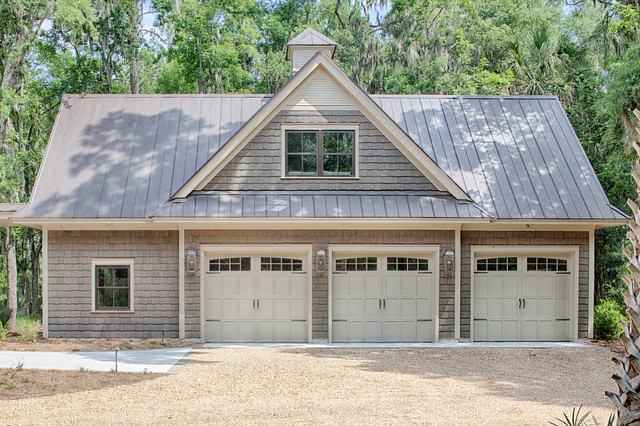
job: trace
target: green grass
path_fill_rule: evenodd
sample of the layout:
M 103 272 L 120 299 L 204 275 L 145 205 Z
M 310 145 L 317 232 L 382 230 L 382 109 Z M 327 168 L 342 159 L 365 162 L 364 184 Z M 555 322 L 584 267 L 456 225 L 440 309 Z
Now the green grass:
M 34 327 L 42 327 L 42 319 L 40 315 L 30 315 L 19 313 L 16 320 L 16 330 L 23 330 L 28 329 Z

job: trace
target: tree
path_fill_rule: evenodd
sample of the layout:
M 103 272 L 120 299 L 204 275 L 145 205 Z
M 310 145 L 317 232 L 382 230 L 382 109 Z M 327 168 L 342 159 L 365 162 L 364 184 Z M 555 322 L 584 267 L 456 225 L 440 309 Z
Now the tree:
M 613 360 L 619 368 L 619 374 L 614 374 L 612 377 L 618 386 L 618 393 L 606 392 L 607 396 L 612 400 L 617 410 L 617 425 L 623 425 L 640 424 L 640 288 L 640 208 L 638 204 L 640 200 L 640 144 L 636 141 L 633 145 L 637 153 L 636 169 L 631 173 L 635 181 L 638 196 L 635 202 L 629 198 L 628 203 L 634 215 L 634 219 L 629 222 L 630 230 L 627 234 L 633 248 L 625 248 L 624 253 L 629 262 L 628 268 L 630 275 L 622 278 L 628 286 L 623 292 L 627 308 L 629 322 L 623 324 L 624 332 L 621 340 L 625 348 L 625 356 L 623 360 L 614 356 Z M 636 117 L 640 120 L 640 110 L 635 110 Z M 636 129 L 640 135 L 640 125 Z

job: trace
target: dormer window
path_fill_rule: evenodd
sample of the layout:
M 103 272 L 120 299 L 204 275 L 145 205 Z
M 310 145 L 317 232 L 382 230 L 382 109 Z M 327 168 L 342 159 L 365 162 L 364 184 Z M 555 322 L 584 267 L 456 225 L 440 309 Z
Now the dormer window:
M 328 129 L 291 129 L 285 130 L 284 146 L 284 162 L 285 177 L 356 177 L 356 131 L 350 129 L 334 128 Z

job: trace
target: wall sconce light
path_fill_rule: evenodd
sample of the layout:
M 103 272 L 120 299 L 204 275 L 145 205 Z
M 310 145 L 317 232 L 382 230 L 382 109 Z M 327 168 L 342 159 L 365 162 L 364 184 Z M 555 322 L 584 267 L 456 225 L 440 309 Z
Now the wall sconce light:
M 187 250 L 186 258 L 186 262 L 187 272 L 191 273 L 195 273 L 196 271 L 196 251 L 192 249 L 188 249 L 190 250 Z
M 316 254 L 316 270 L 319 275 L 323 275 L 326 271 L 326 254 L 325 250 L 318 250 Z
M 444 255 L 444 271 L 446 274 L 450 274 L 454 273 L 455 269 L 454 256 L 454 251 L 452 250 L 445 250 Z

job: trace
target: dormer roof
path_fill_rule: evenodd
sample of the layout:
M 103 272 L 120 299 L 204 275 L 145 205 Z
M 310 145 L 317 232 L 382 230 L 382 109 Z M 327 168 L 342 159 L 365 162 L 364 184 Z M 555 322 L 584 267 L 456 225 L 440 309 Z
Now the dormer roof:
M 337 43 L 328 37 L 313 28 L 308 28 L 303 32 L 288 43 L 287 44 L 287 59 L 292 60 L 292 47 L 297 46 L 317 46 L 325 48 L 329 47 L 331 53 L 330 57 L 332 57 Z

